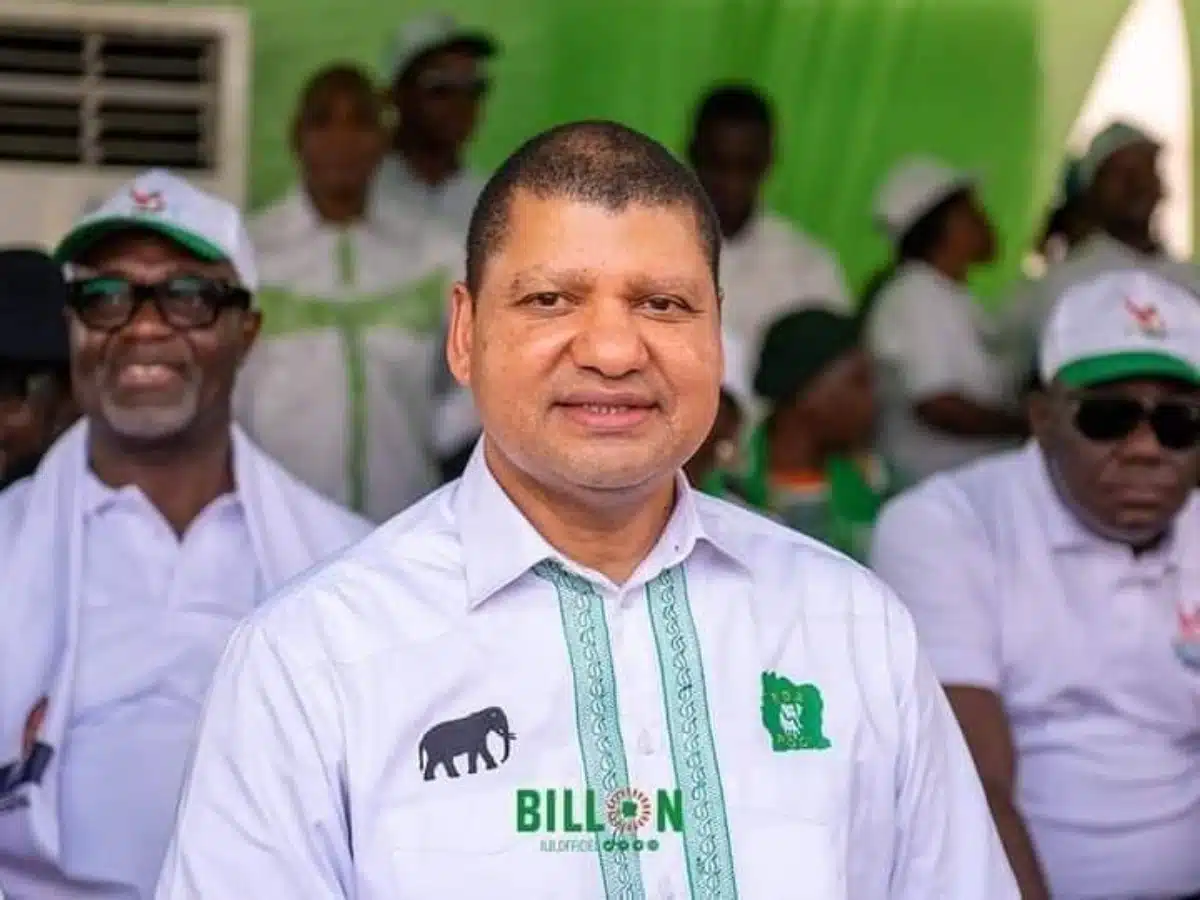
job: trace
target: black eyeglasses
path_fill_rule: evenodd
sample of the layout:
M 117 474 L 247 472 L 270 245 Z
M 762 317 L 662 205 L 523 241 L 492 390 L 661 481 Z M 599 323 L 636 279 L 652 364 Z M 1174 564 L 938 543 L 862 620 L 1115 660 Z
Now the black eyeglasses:
M 212 326 L 226 309 L 247 310 L 251 303 L 251 295 L 248 291 L 224 282 L 193 276 L 172 278 L 156 284 L 136 284 L 120 278 L 101 277 L 74 282 L 70 285 L 69 305 L 81 322 L 90 329 L 101 331 L 117 331 L 129 323 L 145 303 L 152 303 L 161 318 L 171 327 L 182 330 L 203 329 Z
M 458 75 L 435 71 L 427 71 L 420 74 L 416 83 L 421 90 L 432 94 L 445 96 L 456 94 L 466 94 L 474 98 L 479 98 L 486 94 L 490 87 L 490 80 L 486 77 L 479 75 Z
M 1200 440 L 1200 403 L 1184 400 L 1164 400 L 1148 407 L 1135 398 L 1115 393 L 1091 393 L 1080 396 L 1076 402 L 1074 424 L 1079 433 L 1089 440 L 1099 442 L 1115 442 L 1128 437 L 1144 422 L 1148 423 L 1160 445 L 1165 449 L 1179 451 L 1192 449 Z

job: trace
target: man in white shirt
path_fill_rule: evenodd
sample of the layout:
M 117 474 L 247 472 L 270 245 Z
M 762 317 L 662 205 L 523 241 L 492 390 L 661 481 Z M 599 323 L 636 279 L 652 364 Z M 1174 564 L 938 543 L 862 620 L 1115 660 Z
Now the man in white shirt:
M 1200 542 L 1200 503 L 1192 489 L 1200 472 L 1200 308 L 1191 294 L 1158 276 L 1139 271 L 1100 274 L 1071 288 L 1059 301 L 1044 333 L 1040 364 L 1045 390 L 1031 401 L 1035 440 L 1026 448 L 932 479 L 887 506 L 876 527 L 871 564 L 905 601 L 966 734 L 1025 900 L 1134 900 L 1200 897 Z
M 434 381 L 445 343 L 438 340 L 447 314 L 450 285 L 461 269 L 462 246 L 433 220 L 405 208 L 392 211 L 367 205 L 371 183 L 382 156 L 385 140 L 379 103 L 369 78 L 356 68 L 337 64 L 314 75 L 303 93 L 295 116 L 294 143 L 301 183 L 280 202 L 262 213 L 251 225 L 262 283 L 257 299 L 264 314 L 264 332 L 240 374 L 235 403 L 237 418 L 249 434 L 299 478 L 330 498 L 380 523 L 408 506 L 440 483 L 432 426 Z
M 440 219 L 457 233 L 465 234 L 483 179 L 464 166 L 463 154 L 476 128 L 490 83 L 484 65 L 498 51 L 495 41 L 487 34 L 466 28 L 449 14 L 432 11 L 413 17 L 401 28 L 388 54 L 385 68 L 396 117 L 392 151 L 386 158 L 375 187 L 375 202 L 385 208 L 406 209 L 423 217 Z
M 358 548 L 295 584 L 233 639 L 208 703 L 201 741 L 158 895 L 163 900 L 236 896 L 249 883 L 260 895 L 301 900 L 444 898 L 734 898 L 1015 900 L 1017 895 L 961 737 L 900 607 L 868 573 L 833 552 L 754 515 L 691 491 L 679 470 L 710 430 L 721 382 L 717 223 L 699 185 L 665 148 L 619 124 L 595 122 L 559 126 L 519 148 L 485 187 L 470 235 L 466 282 L 456 285 L 448 353 L 455 376 L 474 391 L 486 434 L 462 478 L 386 525 Z
M 1078 242 L 1061 261 L 1051 266 L 1041 278 L 1019 284 L 1003 305 L 1001 326 L 1005 342 L 1019 349 L 1023 346 L 1026 364 L 1030 366 L 1043 328 L 1054 302 L 1072 285 L 1102 272 L 1134 268 L 1149 269 L 1195 293 L 1200 292 L 1200 271 L 1192 263 L 1172 259 L 1154 233 L 1154 218 L 1164 194 L 1158 165 L 1162 147 L 1156 139 L 1128 123 L 1116 122 L 1096 135 L 1078 166 L 1078 180 L 1087 214 L 1093 225 L 1092 233 Z
M 767 101 L 754 87 L 734 84 L 716 87 L 703 98 L 696 112 L 688 149 L 689 158 L 717 213 L 723 239 L 721 285 L 725 302 L 723 313 L 726 327 L 746 340 L 751 357 L 755 357 L 767 326 L 787 312 L 807 306 L 821 306 L 844 312 L 852 307 L 843 272 L 835 254 L 782 218 L 762 208 L 761 191 L 773 162 L 775 138 L 773 116 Z
M 213 669 L 235 623 L 287 580 L 367 533 L 367 524 L 299 485 L 231 425 L 230 395 L 237 367 L 257 335 L 260 315 L 251 305 L 257 277 L 248 237 L 235 208 L 162 171 L 142 174 L 70 230 L 55 254 L 72 276 L 68 321 L 72 376 L 83 418 L 53 446 L 33 475 L 0 493 L 0 570 L 3 574 L 3 626 L 0 630 L 0 889 L 18 898 L 134 900 L 151 896 L 162 862 L 200 711 Z

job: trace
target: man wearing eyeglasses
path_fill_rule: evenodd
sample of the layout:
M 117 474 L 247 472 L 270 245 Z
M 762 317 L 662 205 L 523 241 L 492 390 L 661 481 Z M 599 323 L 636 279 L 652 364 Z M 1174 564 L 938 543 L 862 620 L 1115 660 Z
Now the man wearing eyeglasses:
M 71 393 L 66 326 L 64 315 L 67 289 L 59 266 L 47 255 L 35 249 L 11 249 L 0 251 L 0 489 L 32 473 L 49 445 L 78 415 Z
M 1040 355 L 1041 390 L 1030 401 L 1034 439 L 1026 448 L 930 479 L 886 508 L 875 530 L 872 565 L 906 602 L 967 738 L 1025 900 L 1200 898 L 1200 506 L 1192 489 L 1200 472 L 1200 305 L 1188 291 L 1154 273 L 1128 270 L 1097 275 L 1068 289 L 1057 302 L 1043 336 Z
M 396 120 L 393 135 L 393 148 L 376 181 L 376 202 L 391 208 L 409 210 L 422 217 L 441 219 L 445 225 L 464 235 L 483 180 L 464 166 L 463 154 L 476 128 L 489 85 L 483 64 L 497 52 L 496 44 L 487 34 L 467 29 L 449 14 L 429 11 L 410 20 L 402 27 L 390 52 L 386 67 Z
M 0 611 L 0 889 L 17 898 L 149 898 L 163 858 L 201 705 L 219 655 L 236 623 L 279 585 L 366 534 L 368 525 L 296 482 L 231 425 L 230 395 L 236 371 L 259 332 L 255 262 L 241 218 L 233 207 L 162 171 L 141 175 L 72 228 L 55 253 L 70 274 L 67 317 L 71 371 L 83 420 L 57 440 L 33 476 L 0 493 Z

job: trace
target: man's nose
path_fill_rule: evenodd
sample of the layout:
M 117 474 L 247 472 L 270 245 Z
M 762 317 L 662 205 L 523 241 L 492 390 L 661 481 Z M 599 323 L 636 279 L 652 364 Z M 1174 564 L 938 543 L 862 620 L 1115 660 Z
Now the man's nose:
M 572 348 L 574 360 L 580 367 L 592 369 L 607 378 L 620 378 L 638 371 L 646 364 L 647 351 L 637 314 L 622 297 L 592 300 L 584 314 Z
M 143 300 L 134 311 L 130 319 L 121 330 L 126 336 L 135 339 L 154 340 L 169 336 L 174 333 L 174 328 L 168 324 L 155 303 L 148 300 Z
M 1142 421 L 1132 433 L 1121 442 L 1119 449 L 1120 456 L 1125 460 L 1130 462 L 1157 463 L 1163 459 L 1166 452 L 1150 425 L 1147 421 Z

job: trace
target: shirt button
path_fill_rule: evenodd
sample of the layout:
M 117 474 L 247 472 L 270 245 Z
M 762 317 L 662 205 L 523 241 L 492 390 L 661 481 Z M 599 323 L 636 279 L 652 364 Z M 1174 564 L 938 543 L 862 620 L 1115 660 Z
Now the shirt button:
M 646 730 L 642 730 L 639 735 L 638 740 L 638 749 L 644 755 L 653 755 L 657 749 L 656 743 L 651 733 Z

